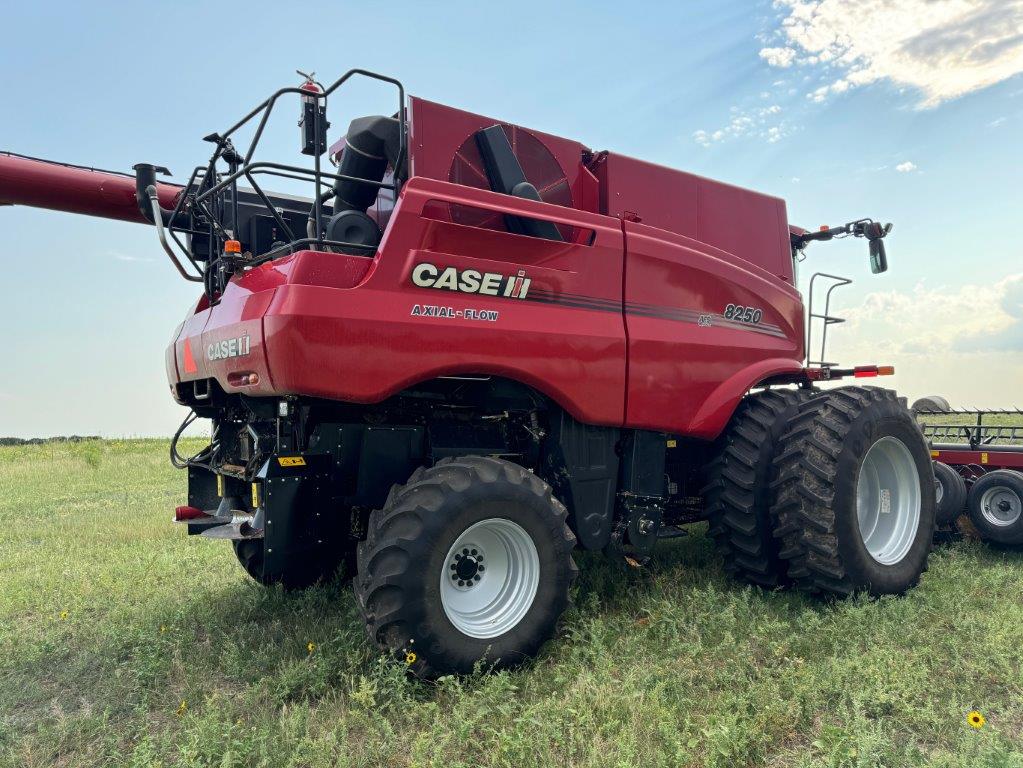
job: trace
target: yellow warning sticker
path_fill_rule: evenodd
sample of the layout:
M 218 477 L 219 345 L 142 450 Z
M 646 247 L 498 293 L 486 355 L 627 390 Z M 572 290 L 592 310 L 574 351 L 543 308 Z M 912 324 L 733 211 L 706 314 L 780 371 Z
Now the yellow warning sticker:
M 987 464 L 989 460 L 989 456 L 987 452 L 982 452 L 981 455 L 981 463 L 983 464 Z
M 259 504 L 259 498 L 258 489 L 259 487 L 257 483 L 251 483 L 251 505 L 253 509 L 258 508 Z
M 216 477 L 217 487 L 217 492 L 219 497 L 224 497 L 224 481 L 223 476 L 218 474 Z
M 292 456 L 290 457 L 278 457 L 279 465 L 283 467 L 300 466 L 304 466 L 307 464 L 303 456 Z
M 677 440 L 673 439 L 669 439 L 668 441 L 667 439 L 667 447 L 670 448 L 676 448 L 677 446 Z
M 940 455 L 940 452 L 932 450 L 930 453 L 931 458 L 937 459 Z

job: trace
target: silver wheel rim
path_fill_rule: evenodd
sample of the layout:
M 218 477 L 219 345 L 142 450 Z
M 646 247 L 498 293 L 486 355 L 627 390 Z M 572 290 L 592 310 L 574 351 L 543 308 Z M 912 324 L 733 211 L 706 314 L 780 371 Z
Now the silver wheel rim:
M 996 485 L 986 490 L 982 495 L 980 501 L 980 511 L 985 520 L 994 526 L 1003 527 L 1010 526 L 1017 522 L 1023 513 L 1023 500 L 1011 488 Z
M 472 638 L 489 639 L 505 634 L 519 623 L 532 605 L 538 589 L 540 572 L 539 555 L 531 536 L 518 523 L 502 518 L 493 518 L 478 522 L 466 529 L 456 540 L 447 553 L 440 578 L 441 601 L 445 614 L 457 630 Z
M 941 481 L 935 480 L 935 500 L 936 504 L 940 504 L 942 500 L 944 491 L 943 489 L 943 485 Z
M 901 440 L 889 436 L 877 440 L 867 452 L 859 471 L 856 501 L 859 530 L 865 547 L 874 560 L 884 565 L 893 565 L 901 562 L 911 548 L 919 528 L 921 513 L 921 485 L 915 462 L 909 450 Z

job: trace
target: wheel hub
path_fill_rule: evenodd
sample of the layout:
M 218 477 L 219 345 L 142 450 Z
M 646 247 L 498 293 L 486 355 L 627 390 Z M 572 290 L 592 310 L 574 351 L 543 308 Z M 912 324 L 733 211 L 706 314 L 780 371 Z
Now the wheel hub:
M 483 563 L 485 556 L 478 545 L 470 547 L 463 547 L 461 551 L 456 553 L 449 567 L 451 574 L 452 581 L 462 588 L 471 588 L 481 581 L 486 569 Z
M 993 486 L 983 493 L 980 503 L 981 513 L 986 520 L 993 525 L 1001 527 L 1007 527 L 1017 522 L 1023 513 L 1023 500 L 1010 488 L 1003 486 Z
M 492 518 L 471 525 L 457 537 L 447 553 L 440 579 L 441 604 L 448 619 L 457 630 L 471 638 L 488 639 L 503 635 L 517 625 L 530 609 L 536 596 L 540 578 L 539 554 L 533 539 L 523 527 L 508 519 Z
M 860 533 L 864 544 L 870 555 L 882 565 L 895 565 L 904 559 L 915 541 L 920 522 L 922 500 L 919 474 L 911 453 L 904 443 L 897 438 L 889 436 L 877 440 L 867 452 L 860 468 L 857 484 L 857 514 Z

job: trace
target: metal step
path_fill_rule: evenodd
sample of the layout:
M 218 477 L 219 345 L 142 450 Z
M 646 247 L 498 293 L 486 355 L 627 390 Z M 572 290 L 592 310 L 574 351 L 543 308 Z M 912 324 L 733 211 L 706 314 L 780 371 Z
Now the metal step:
M 232 516 L 229 522 L 217 524 L 202 531 L 201 536 L 213 539 L 231 540 L 235 541 L 239 540 L 260 539 L 264 537 L 264 531 L 253 527 L 254 516 L 246 514 Z

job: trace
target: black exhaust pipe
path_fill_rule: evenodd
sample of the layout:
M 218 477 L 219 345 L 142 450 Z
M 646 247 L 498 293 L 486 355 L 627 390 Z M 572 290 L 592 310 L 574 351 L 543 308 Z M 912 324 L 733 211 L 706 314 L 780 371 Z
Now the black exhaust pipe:
M 381 233 L 376 223 L 365 212 L 378 197 L 379 187 L 375 182 L 382 182 L 389 164 L 393 167 L 397 163 L 400 144 L 400 125 L 397 119 L 380 116 L 370 116 L 356 119 L 350 123 L 337 174 L 348 178 L 336 180 L 331 191 L 321 197 L 333 197 L 333 213 L 328 221 L 324 235 L 327 240 L 346 244 L 351 247 L 337 246 L 340 251 L 357 255 L 370 255 L 379 244 Z M 315 223 L 315 204 L 310 214 L 308 228 L 310 237 L 314 237 Z
M 388 164 L 396 164 L 400 140 L 400 124 L 396 119 L 379 116 L 369 116 L 353 120 L 349 127 L 338 171 L 339 175 L 375 182 L 383 181 Z M 333 212 L 338 213 L 344 210 L 356 210 L 365 212 L 377 197 L 380 188 L 373 184 L 341 179 L 334 183 L 335 199 Z

